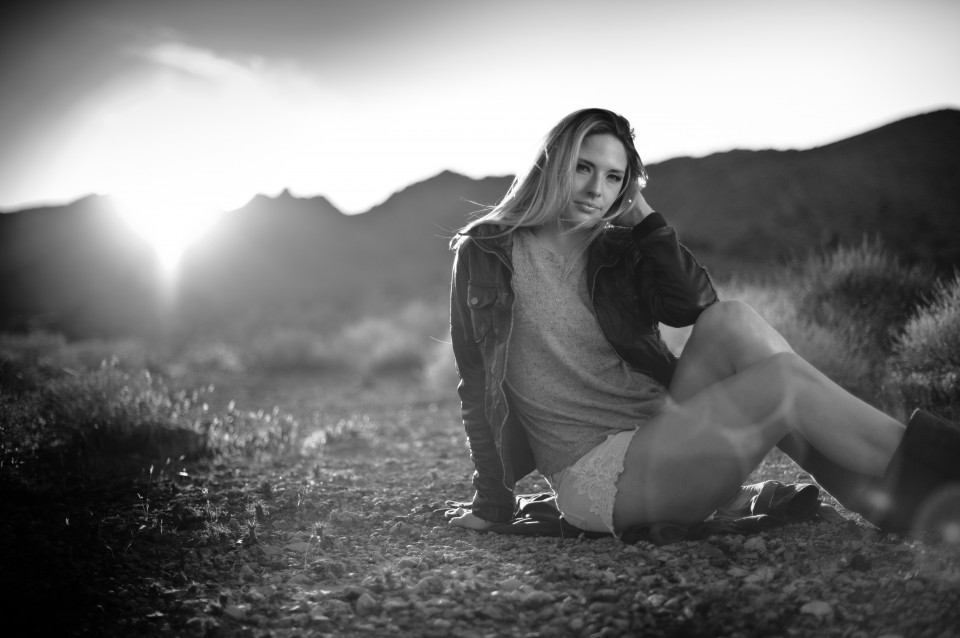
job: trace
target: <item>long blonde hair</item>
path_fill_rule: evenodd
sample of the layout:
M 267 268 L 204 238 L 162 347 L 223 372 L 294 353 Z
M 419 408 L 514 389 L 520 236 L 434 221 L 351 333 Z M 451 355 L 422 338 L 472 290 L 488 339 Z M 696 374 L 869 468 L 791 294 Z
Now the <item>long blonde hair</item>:
M 566 116 L 551 129 L 541 143 L 535 160 L 525 171 L 518 173 L 509 189 L 501 201 L 460 230 L 460 237 L 476 225 L 491 223 L 505 226 L 504 234 L 509 234 L 518 228 L 535 227 L 559 221 L 559 216 L 572 200 L 572 184 L 581 145 L 589 135 L 612 134 L 623 144 L 627 157 L 627 168 L 621 191 L 600 223 L 591 230 L 590 242 L 600 234 L 607 223 L 630 207 L 631 193 L 644 186 L 649 177 L 634 144 L 634 133 L 627 119 L 609 110 L 597 108 L 589 108 L 576 111 Z M 455 237 L 452 244 L 457 245 L 459 237 Z

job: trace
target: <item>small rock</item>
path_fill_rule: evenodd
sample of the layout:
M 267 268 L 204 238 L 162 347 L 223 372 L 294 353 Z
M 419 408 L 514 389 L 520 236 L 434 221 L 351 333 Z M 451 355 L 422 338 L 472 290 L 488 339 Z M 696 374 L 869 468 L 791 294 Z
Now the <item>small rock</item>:
M 591 600 L 608 602 L 617 602 L 620 598 L 620 593 L 612 589 L 605 588 L 595 591 L 590 597 Z
M 499 590 L 507 592 L 517 590 L 522 584 L 520 580 L 516 578 L 510 577 L 512 578 L 505 579 L 497 583 Z
M 757 536 L 753 536 L 744 541 L 743 546 L 744 551 L 753 552 L 760 554 L 766 553 L 767 549 L 765 540 L 761 537 Z
M 852 569 L 859 571 L 869 571 L 872 566 L 871 562 L 864 554 L 857 552 L 852 555 L 849 560 L 849 564 Z
M 583 629 L 585 622 L 581 617 L 576 617 L 571 619 L 568 626 L 571 631 L 575 633 L 579 633 Z
M 356 600 L 356 610 L 358 614 L 365 615 L 377 613 L 379 610 L 380 606 L 374 598 L 368 593 L 364 593 Z
M 641 584 L 646 588 L 650 588 L 658 582 L 660 578 L 657 574 L 650 574 L 643 576 L 639 579 Z
M 275 556 L 279 555 L 283 553 L 283 548 L 275 546 L 269 545 L 261 545 L 261 548 L 265 555 L 270 556 Z
M 314 581 L 311 577 L 305 574 L 296 574 L 287 580 L 287 584 L 300 585 L 305 585 L 310 584 Z
M 222 610 L 224 615 L 235 620 L 243 620 L 246 616 L 246 611 L 245 609 L 235 605 L 227 605 Z
M 773 567 L 767 566 L 762 566 L 745 578 L 745 582 L 753 584 L 762 583 L 767 583 L 773 580 L 776 575 L 776 571 Z
M 521 600 L 521 606 L 527 609 L 538 609 L 554 602 L 554 597 L 548 593 L 539 591 L 533 591 L 524 596 Z
M 420 562 L 420 560 L 416 558 L 412 557 L 404 557 L 399 560 L 396 565 L 396 569 L 416 568 Z
M 283 549 L 299 553 L 304 553 L 309 550 L 311 544 L 308 542 L 296 542 L 285 545 Z
M 812 601 L 805 604 L 800 609 L 801 613 L 809 614 L 821 618 L 832 615 L 834 613 L 832 607 L 824 601 L 816 600 L 818 601 Z
M 425 594 L 438 594 L 442 592 L 444 588 L 444 582 L 439 576 L 425 576 L 415 585 L 415 589 Z
M 481 614 L 493 620 L 499 621 L 504 619 L 504 615 L 497 607 L 492 605 L 488 605 L 480 610 Z
M 400 598 L 392 597 L 384 600 L 382 607 L 385 612 L 389 613 L 406 609 L 410 607 L 410 603 L 407 601 Z

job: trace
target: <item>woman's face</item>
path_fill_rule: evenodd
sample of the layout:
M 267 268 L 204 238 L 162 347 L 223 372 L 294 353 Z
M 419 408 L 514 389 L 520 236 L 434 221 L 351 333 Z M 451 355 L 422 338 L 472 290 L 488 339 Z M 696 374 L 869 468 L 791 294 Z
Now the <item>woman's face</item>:
M 613 134 L 593 134 L 584 139 L 579 150 L 574 177 L 572 199 L 569 205 L 561 214 L 561 220 L 576 225 L 592 226 L 600 222 L 622 190 L 628 164 L 627 155 L 623 144 Z

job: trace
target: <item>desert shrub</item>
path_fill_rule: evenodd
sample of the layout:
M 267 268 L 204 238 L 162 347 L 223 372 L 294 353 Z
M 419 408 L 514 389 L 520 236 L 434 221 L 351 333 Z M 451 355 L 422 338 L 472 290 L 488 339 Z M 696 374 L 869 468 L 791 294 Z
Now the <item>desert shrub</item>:
M 419 373 L 423 367 L 426 341 L 421 341 L 419 330 L 394 318 L 383 318 L 367 317 L 344 328 L 339 338 L 338 343 L 345 360 L 349 361 L 353 367 L 365 376 L 389 373 Z
M 207 453 L 205 437 L 196 429 L 204 409 L 197 394 L 189 395 L 171 390 L 160 378 L 145 370 L 134 372 L 121 369 L 115 359 L 90 372 L 69 374 L 49 382 L 38 394 L 39 411 L 42 422 L 48 430 L 50 447 L 61 447 L 85 457 L 104 457 L 115 454 L 130 454 L 159 459 L 183 456 L 197 459 Z
M 242 412 L 236 409 L 235 404 L 231 402 L 223 413 L 205 413 L 199 424 L 206 436 L 210 446 L 217 453 L 232 456 L 238 456 L 260 460 L 266 457 L 280 456 L 296 452 L 300 442 L 301 426 L 296 418 L 277 407 L 270 411 Z
M 960 418 L 960 273 L 956 273 L 951 281 L 937 285 L 929 304 L 918 311 L 907 323 L 894 348 L 891 370 L 891 376 L 902 392 L 907 403 L 922 405 Z
M 317 371 L 334 370 L 344 368 L 345 361 L 332 340 L 310 330 L 297 328 L 276 328 L 255 337 L 246 353 L 246 358 L 252 367 L 275 372 L 312 370 Z
M 39 331 L 27 334 L 5 333 L 0 334 L 0 352 L 10 357 L 24 359 L 37 360 L 60 350 L 66 345 L 66 338 L 61 334 Z
M 935 271 L 928 265 L 904 265 L 878 242 L 865 240 L 859 246 L 842 247 L 828 254 L 811 256 L 791 270 L 784 284 L 795 291 L 798 310 L 801 316 L 824 326 L 840 330 L 844 335 L 850 347 L 857 347 L 877 361 L 887 356 L 908 318 L 933 290 L 937 280 Z
M 210 372 L 242 372 L 245 368 L 243 351 L 237 347 L 218 339 L 189 342 L 181 348 L 177 357 L 178 365 L 191 370 Z M 254 341 L 254 351 L 256 351 L 256 341 Z
M 329 451 L 347 451 L 356 452 L 369 450 L 377 437 L 374 425 L 368 415 L 351 415 L 350 417 L 340 418 L 326 422 L 322 419 L 315 418 L 311 433 L 303 438 L 300 444 L 300 454 L 305 457 L 314 457 Z
M 114 362 L 113 365 L 129 370 L 149 369 L 156 370 L 158 366 L 153 355 L 141 341 L 134 339 L 103 340 L 99 339 L 90 339 L 66 343 L 60 347 L 56 357 L 59 364 L 75 370 L 83 369 L 87 370 L 99 368 L 104 362 Z
M 272 329 L 253 338 L 244 355 L 251 368 L 275 371 L 353 372 L 366 379 L 380 375 L 420 375 L 429 356 L 429 348 L 438 336 L 445 336 L 448 330 L 446 304 L 414 300 L 404 305 L 376 314 L 368 314 L 334 328 L 319 331 L 307 328 L 284 327 Z
M 42 383 L 12 387 L 7 383 L 0 384 L 0 480 L 5 484 L 37 484 L 70 476 L 98 477 L 141 470 L 145 465 L 177 459 L 195 460 L 217 454 L 237 454 L 252 457 L 281 455 L 295 451 L 299 427 L 296 419 L 276 409 L 271 412 L 239 413 L 232 406 L 223 414 L 210 413 L 205 399 L 211 387 L 188 391 L 171 389 L 162 378 L 145 370 L 124 370 L 115 358 L 92 370 L 52 369 L 57 373 L 35 371 L 42 357 L 33 360 L 6 356 L 0 369 L 4 377 L 42 379 Z

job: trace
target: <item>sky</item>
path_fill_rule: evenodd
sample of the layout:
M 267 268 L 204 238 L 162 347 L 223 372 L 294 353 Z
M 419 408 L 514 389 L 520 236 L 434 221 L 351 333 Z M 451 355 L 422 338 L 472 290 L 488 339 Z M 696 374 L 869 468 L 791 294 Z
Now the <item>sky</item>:
M 555 122 L 574 109 L 599 105 L 622 113 L 634 124 L 639 151 L 647 163 L 734 149 L 808 148 L 845 138 L 907 116 L 960 105 L 960 3 L 953 0 L 659 1 L 423 0 L 275 1 L 215 0 L 44 2 L 3 19 L 0 37 L 0 211 L 67 202 L 91 193 L 112 194 L 130 203 L 133 217 L 159 217 L 171 210 L 232 210 L 259 193 L 275 196 L 285 189 L 300 197 L 323 195 L 345 213 L 363 212 L 408 185 L 449 169 L 473 177 L 513 174 L 532 159 L 537 143 Z

